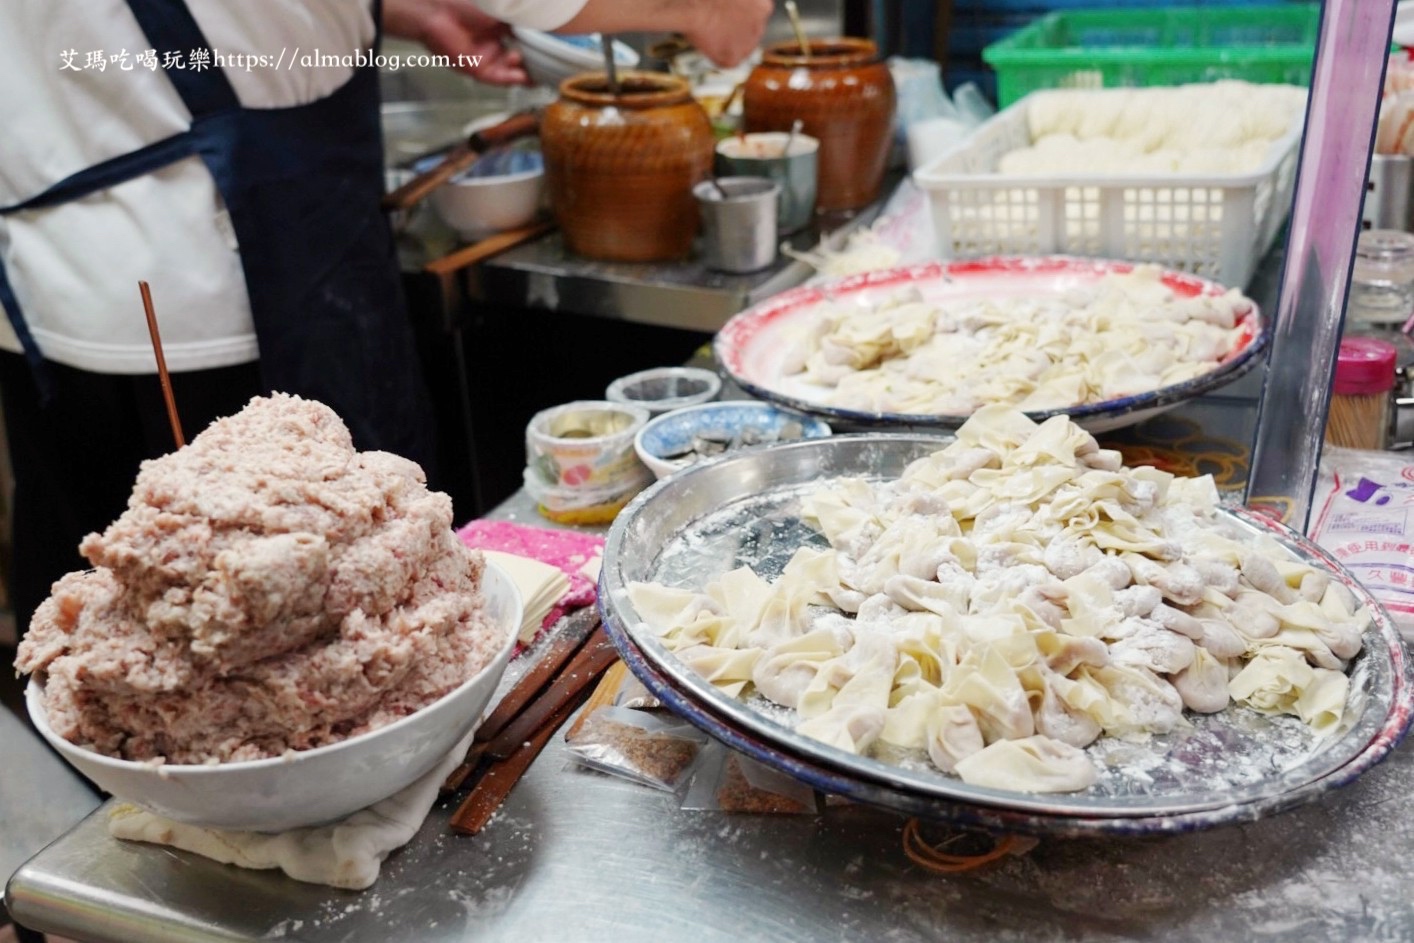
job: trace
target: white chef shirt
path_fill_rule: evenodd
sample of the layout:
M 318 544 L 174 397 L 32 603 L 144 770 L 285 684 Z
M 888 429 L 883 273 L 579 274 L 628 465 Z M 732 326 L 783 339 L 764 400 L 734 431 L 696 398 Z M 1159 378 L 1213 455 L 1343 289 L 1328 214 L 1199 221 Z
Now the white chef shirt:
M 153 373 L 155 367 L 137 282 L 150 282 L 168 368 L 178 372 L 251 362 L 258 352 L 235 236 L 212 178 L 199 158 L 193 157 L 68 204 L 0 216 L 0 258 L 34 339 L 47 359 L 96 373 Z M 159 65 L 154 71 L 136 62 L 149 44 L 124 0 L 2 0 L 0 16 L 0 207 L 25 201 L 73 173 L 186 130 L 191 117 Z M 295 48 L 345 55 L 369 46 L 375 33 L 370 0 L 185 0 L 215 53 L 277 56 Z M 350 79 L 352 66 L 239 69 L 227 64 L 224 69 L 243 107 L 288 108 L 326 97 Z M 577 13 L 586 0 L 476 0 L 491 15 L 532 28 L 555 29 Z M 0 317 L 0 350 L 22 350 L 8 320 Z

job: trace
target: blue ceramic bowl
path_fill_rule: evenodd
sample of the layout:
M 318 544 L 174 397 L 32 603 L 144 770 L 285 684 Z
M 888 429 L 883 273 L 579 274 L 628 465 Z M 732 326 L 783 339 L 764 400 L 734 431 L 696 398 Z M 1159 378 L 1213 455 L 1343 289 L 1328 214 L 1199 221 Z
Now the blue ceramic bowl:
M 740 400 L 707 403 L 668 412 L 651 420 L 636 435 L 634 445 L 640 459 L 660 479 L 717 452 L 790 440 L 821 438 L 833 434 L 830 426 L 821 419 L 758 401 Z

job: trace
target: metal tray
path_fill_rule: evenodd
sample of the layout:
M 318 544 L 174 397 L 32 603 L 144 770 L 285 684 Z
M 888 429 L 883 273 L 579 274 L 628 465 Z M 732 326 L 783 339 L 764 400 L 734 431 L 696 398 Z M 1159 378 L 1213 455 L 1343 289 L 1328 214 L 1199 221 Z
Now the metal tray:
M 1095 282 L 1110 273 L 1132 271 L 1135 263 L 1059 256 L 1018 256 L 936 262 L 870 272 L 783 292 L 733 316 L 714 339 L 714 354 L 732 380 L 753 396 L 824 418 L 836 427 L 870 431 L 924 431 L 957 428 L 971 414 L 915 414 L 865 411 L 826 403 L 830 390 L 785 374 L 785 357 L 799 335 L 809 329 L 821 307 L 827 304 L 875 305 L 905 287 L 934 302 L 1055 294 Z M 1232 350 L 1208 373 L 1161 388 L 1100 402 L 1027 412 L 1036 421 L 1063 414 L 1093 433 L 1134 425 L 1240 378 L 1259 363 L 1271 331 L 1254 303 L 1240 320 L 1242 330 Z M 1228 289 L 1212 281 L 1181 272 L 1164 271 L 1162 281 L 1179 296 L 1220 295 Z
M 1322 550 L 1288 529 L 1245 511 L 1223 512 L 1234 527 L 1269 532 L 1298 557 L 1330 571 L 1376 614 L 1363 649 L 1351 665 L 1352 693 L 1343 730 L 1319 741 L 1296 718 L 1271 718 L 1236 706 L 1207 717 L 1189 717 L 1194 726 L 1138 744 L 1103 738 L 1088 750 L 1103 761 L 1100 781 L 1074 794 L 1046 795 L 974 787 L 938 771 L 920 757 L 877 758 L 852 754 L 793 732 L 790 712 L 759 698 L 741 702 L 722 693 L 673 656 L 643 627 L 627 595 L 628 583 L 643 579 L 697 588 L 734 566 L 749 565 L 770 579 L 802 544 L 824 546 L 823 538 L 799 518 L 799 495 L 826 478 L 852 476 L 885 479 L 897 476 L 909 462 L 942 446 L 938 437 L 863 434 L 749 450 L 693 467 L 652 486 L 621 512 L 608 537 L 599 599 L 605 622 L 632 671 L 672 707 L 700 727 L 772 765 L 828 791 L 917 815 L 1033 831 L 1147 831 L 1191 828 L 1243 820 L 1308 800 L 1350 779 L 1382 758 L 1408 730 L 1414 705 L 1414 669 L 1397 631 L 1379 603 Z

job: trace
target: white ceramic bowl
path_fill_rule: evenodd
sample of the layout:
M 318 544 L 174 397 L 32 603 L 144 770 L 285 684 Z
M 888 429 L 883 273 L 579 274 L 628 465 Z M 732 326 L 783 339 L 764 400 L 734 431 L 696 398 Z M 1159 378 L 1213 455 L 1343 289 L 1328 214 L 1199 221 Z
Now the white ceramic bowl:
M 515 28 L 513 33 L 520 47 L 526 68 L 534 82 L 556 89 L 565 78 L 584 72 L 604 72 L 604 62 L 600 34 L 589 34 L 582 36 L 561 36 L 533 29 Z M 620 68 L 635 68 L 640 60 L 638 53 L 626 44 L 615 40 L 614 47 L 615 63 Z
M 496 233 L 528 225 L 537 217 L 544 202 L 544 167 L 520 173 L 478 178 L 455 179 L 435 189 L 430 196 L 431 203 L 440 217 L 466 241 L 476 241 Z
M 491 664 L 441 699 L 396 722 L 340 742 L 281 757 L 210 765 L 155 765 L 109 757 L 78 746 L 58 736 L 49 727 L 42 698 L 42 684 L 32 680 L 26 691 L 28 711 L 41 735 L 80 772 L 112 795 L 178 821 L 214 828 L 271 832 L 331 822 L 397 793 L 436 766 L 462 738 L 477 725 L 508 664 L 521 620 L 521 599 L 512 579 L 490 562 L 485 569 L 484 589 L 493 623 L 506 637 Z
M 821 438 L 833 434 L 830 426 L 823 420 L 767 403 L 753 400 L 731 400 L 701 404 L 665 413 L 649 421 L 635 436 L 634 446 L 640 460 L 660 479 L 694 463 L 701 456 L 673 457 L 679 453 L 692 447 L 695 437 L 705 435 L 719 439 L 732 439 L 744 430 L 753 430 L 767 442 L 774 440 L 790 422 L 798 423 L 800 427 L 798 438 Z M 743 440 L 742 445 L 756 444 Z
M 433 190 L 428 198 L 436 213 L 466 241 L 477 241 L 495 233 L 528 225 L 540 214 L 547 201 L 543 161 L 537 168 L 520 172 L 488 176 L 465 176 L 454 178 Z M 471 123 L 463 130 L 466 135 L 494 125 L 507 118 L 508 114 L 495 114 Z
M 529 225 L 546 207 L 546 188 L 544 184 L 544 160 L 538 167 L 528 170 L 485 177 L 455 177 L 433 191 L 428 199 L 439 217 L 468 242 L 476 242 L 496 233 Z M 468 135 L 504 121 L 509 114 L 485 116 L 468 124 L 461 132 Z

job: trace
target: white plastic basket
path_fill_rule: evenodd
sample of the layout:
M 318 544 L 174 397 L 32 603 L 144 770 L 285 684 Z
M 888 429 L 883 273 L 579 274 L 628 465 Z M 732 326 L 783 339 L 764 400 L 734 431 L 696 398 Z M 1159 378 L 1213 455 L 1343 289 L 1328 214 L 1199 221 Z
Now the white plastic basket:
M 1245 174 L 1204 176 L 1075 174 L 1041 177 L 998 174 L 997 169 L 1003 154 L 1032 144 L 1027 116 L 1030 101 L 1045 91 L 1030 94 L 989 119 L 950 150 L 914 174 L 915 183 L 928 194 L 939 245 L 945 258 L 967 258 L 997 255 L 1064 255 L 1153 262 L 1174 270 L 1192 273 L 1231 287 L 1245 288 L 1263 254 L 1270 248 L 1290 208 L 1304 115 L 1299 114 L 1286 134 L 1272 144 L 1260 168 Z

